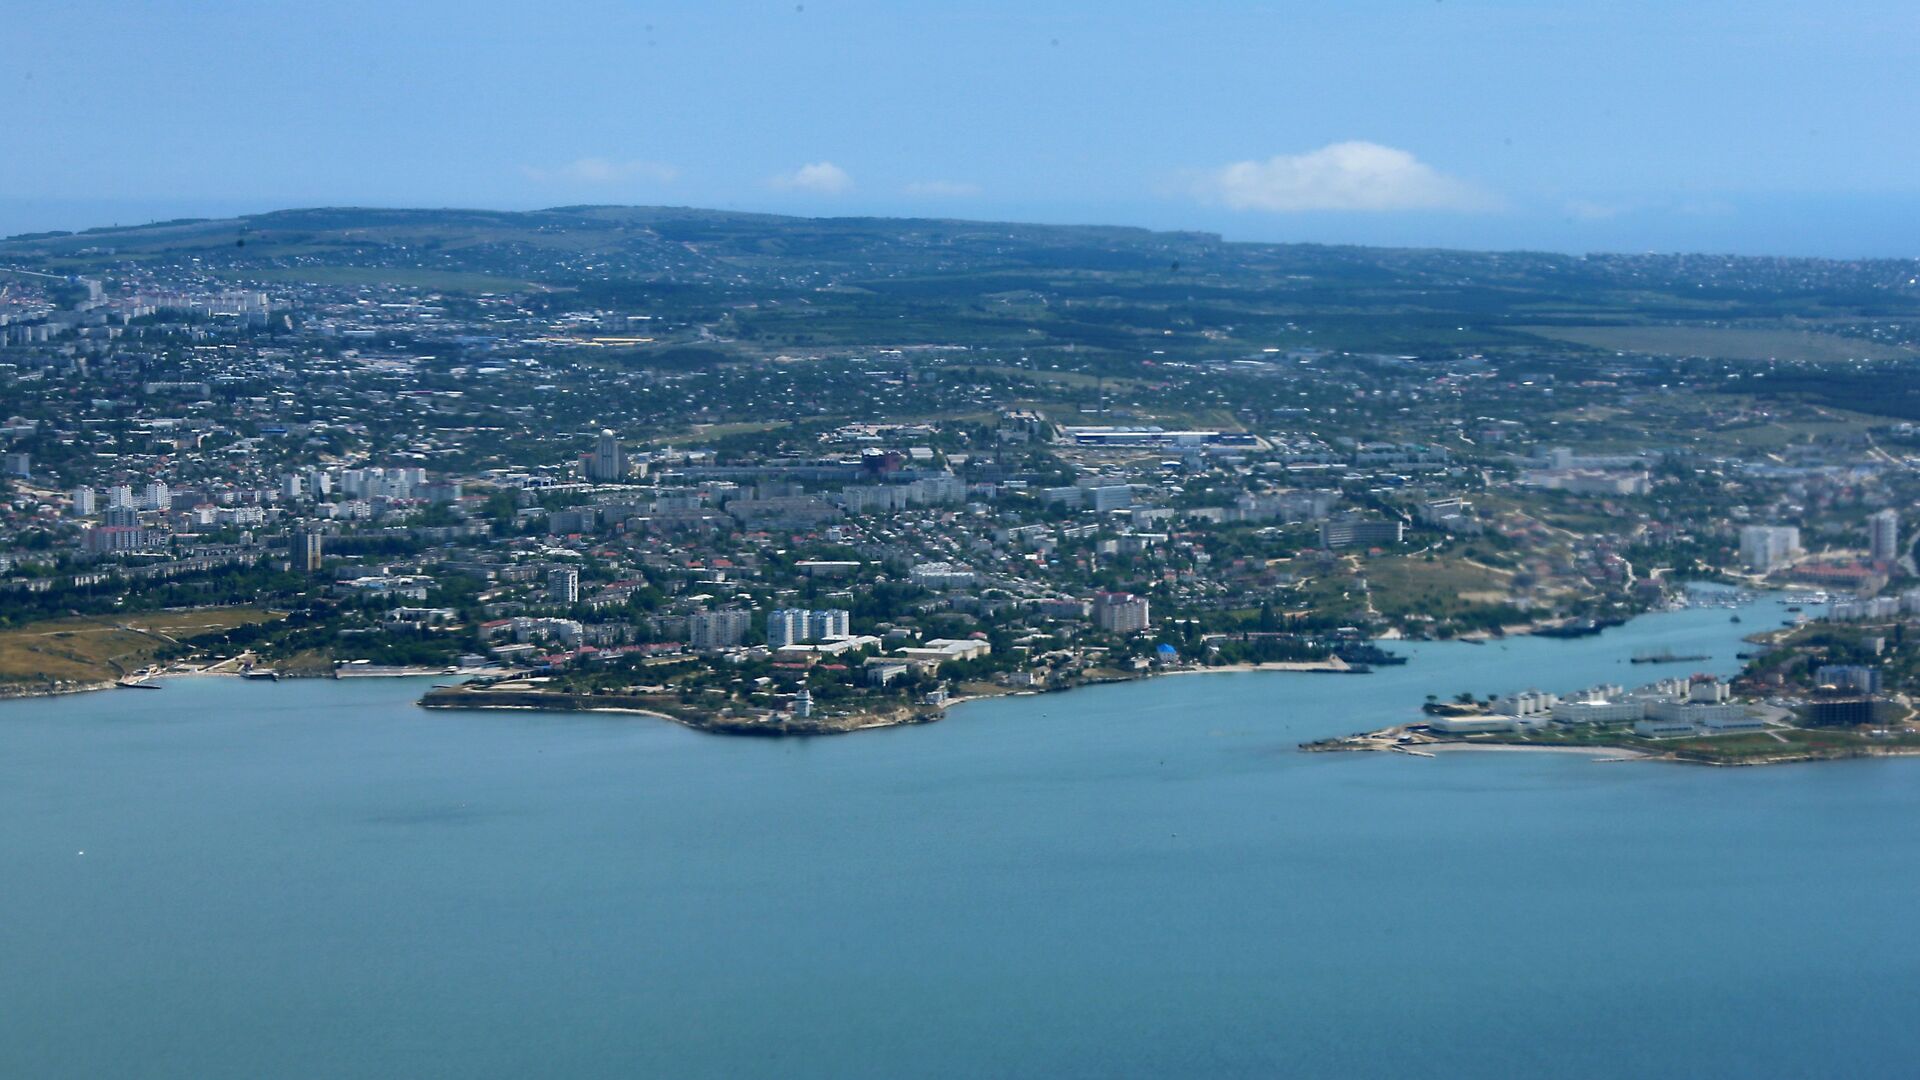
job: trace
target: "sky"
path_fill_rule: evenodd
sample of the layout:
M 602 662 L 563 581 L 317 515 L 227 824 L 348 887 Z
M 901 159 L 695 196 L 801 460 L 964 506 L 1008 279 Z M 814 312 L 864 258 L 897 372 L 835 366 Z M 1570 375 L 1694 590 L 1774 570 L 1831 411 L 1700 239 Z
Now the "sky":
M 1920 256 L 1920 16 L 1906 3 L 1371 0 L 1284 3 L 804 2 L 361 3 L 0 1 L 7 55 L 0 80 L 0 234 L 322 205 L 529 208 L 590 203 L 659 204 L 819 215 L 929 216 L 1205 230 L 1234 239 L 1573 251 L 1687 251 L 1826 256 Z

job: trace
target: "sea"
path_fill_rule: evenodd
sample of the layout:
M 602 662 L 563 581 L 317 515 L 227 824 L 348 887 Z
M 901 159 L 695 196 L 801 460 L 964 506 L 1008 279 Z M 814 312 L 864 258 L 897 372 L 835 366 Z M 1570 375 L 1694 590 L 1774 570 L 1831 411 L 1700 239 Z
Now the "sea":
M 1554 753 L 1305 754 L 1299 743 L 1415 718 L 1426 695 L 1556 690 L 1736 668 L 1740 634 L 1779 624 L 1783 608 L 1761 597 L 1735 623 L 1716 607 L 1649 615 L 1590 639 L 1394 644 L 1411 662 L 1358 676 L 1266 672 L 1196 675 L 964 704 L 933 725 L 784 741 L 709 735 L 641 716 L 417 709 L 424 681 L 173 679 L 162 689 L 0 703 L 0 1077 L 183 1078 L 425 1077 L 1906 1076 L 1920 1063 L 1920 794 L 1920 758 L 1725 769 Z M 1711 657 L 1684 666 L 1629 665 L 1632 654 L 1659 649 Z

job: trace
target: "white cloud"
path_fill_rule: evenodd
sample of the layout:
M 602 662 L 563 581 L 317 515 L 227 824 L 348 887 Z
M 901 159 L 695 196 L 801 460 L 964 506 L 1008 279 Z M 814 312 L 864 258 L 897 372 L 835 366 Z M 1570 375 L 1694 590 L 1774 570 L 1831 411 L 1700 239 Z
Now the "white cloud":
M 978 184 L 946 180 L 929 180 L 907 183 L 902 191 L 909 196 L 940 198 L 968 198 L 980 195 L 982 190 Z
M 853 186 L 852 178 L 845 170 L 830 162 L 823 161 L 803 165 L 793 172 L 781 174 L 770 179 L 768 184 L 778 190 L 795 191 L 826 195 L 834 195 L 846 192 Z
M 616 161 L 595 157 L 585 157 L 557 167 L 524 166 L 522 170 L 529 178 L 542 182 L 559 182 L 577 184 L 608 184 L 626 181 L 638 181 L 665 184 L 677 179 L 678 171 L 674 166 L 659 162 L 642 160 Z
M 1192 189 L 1200 198 L 1236 209 L 1281 212 L 1319 211 L 1476 210 L 1492 208 L 1497 201 L 1466 183 L 1435 170 L 1406 151 L 1363 141 L 1348 141 L 1293 155 L 1277 155 L 1264 161 L 1237 162 L 1201 175 Z

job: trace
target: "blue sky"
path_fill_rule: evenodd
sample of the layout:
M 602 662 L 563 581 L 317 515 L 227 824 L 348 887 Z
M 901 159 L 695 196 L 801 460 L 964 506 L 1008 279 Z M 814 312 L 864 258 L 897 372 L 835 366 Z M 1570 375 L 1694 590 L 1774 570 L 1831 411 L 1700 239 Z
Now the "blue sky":
M 818 214 L 904 214 L 1205 229 L 1234 238 L 1570 250 L 1691 250 L 1824 255 L 1920 255 L 1920 21 L 1909 4 L 1549 2 L 1105 3 L 580 3 L 87 3 L 14 3 L 0 13 L 9 59 L 0 70 L 0 233 L 320 204 L 526 208 L 577 203 L 655 203 Z

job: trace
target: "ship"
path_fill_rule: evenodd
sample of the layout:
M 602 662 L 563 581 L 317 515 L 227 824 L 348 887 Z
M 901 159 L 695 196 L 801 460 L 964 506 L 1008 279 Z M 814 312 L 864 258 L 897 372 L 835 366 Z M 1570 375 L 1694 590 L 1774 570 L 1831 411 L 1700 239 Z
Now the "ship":
M 1666 649 L 1656 651 L 1636 653 L 1631 659 L 1632 664 L 1659 664 L 1702 661 L 1712 659 L 1708 654 L 1678 654 Z
M 1626 620 L 1622 618 L 1582 618 L 1569 621 L 1556 626 L 1548 626 L 1539 628 L 1534 631 L 1535 636 L 1554 638 L 1577 638 L 1598 635 L 1606 629 L 1624 624 Z
M 1387 651 L 1371 643 L 1363 642 L 1343 645 L 1334 650 L 1334 655 L 1349 665 L 1374 666 L 1387 666 L 1407 664 L 1407 657 Z

